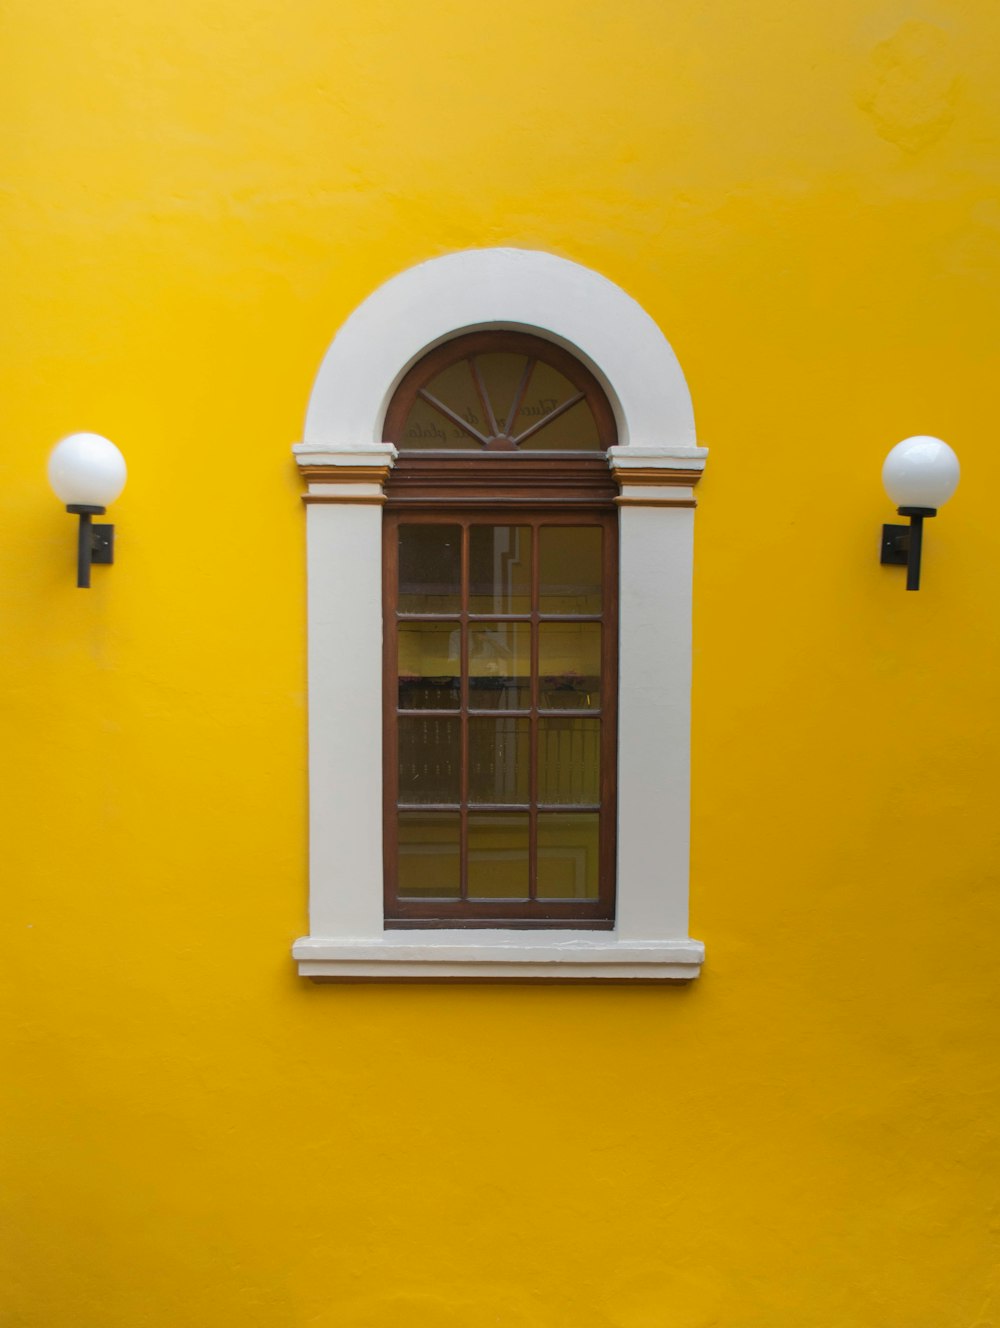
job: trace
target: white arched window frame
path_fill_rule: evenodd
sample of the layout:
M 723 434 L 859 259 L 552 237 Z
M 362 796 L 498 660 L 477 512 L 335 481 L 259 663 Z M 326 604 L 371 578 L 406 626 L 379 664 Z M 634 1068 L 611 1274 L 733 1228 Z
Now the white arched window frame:
M 689 758 L 694 491 L 708 452 L 696 444 L 690 394 L 676 357 L 657 325 L 628 294 L 590 269 L 549 254 L 505 248 L 458 252 L 411 268 L 377 289 L 345 322 L 322 363 L 309 404 L 304 441 L 292 448 L 306 483 L 309 651 L 310 933 L 293 944 L 300 974 L 315 979 L 481 979 L 685 981 L 699 975 L 704 946 L 688 936 Z M 620 489 L 618 844 L 616 917 L 613 932 L 480 929 L 387 930 L 383 925 L 381 508 L 384 482 L 397 453 L 381 436 L 388 403 L 405 372 L 434 346 L 470 330 L 496 328 L 531 332 L 567 348 L 598 377 L 616 413 L 619 441 L 607 457 Z

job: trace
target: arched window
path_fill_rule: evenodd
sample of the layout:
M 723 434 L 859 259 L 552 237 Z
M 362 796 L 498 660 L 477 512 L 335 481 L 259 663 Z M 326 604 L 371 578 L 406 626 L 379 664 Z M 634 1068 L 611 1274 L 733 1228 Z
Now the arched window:
M 591 372 L 565 349 L 536 336 L 521 333 L 487 331 L 468 335 L 442 344 L 418 362 L 403 379 L 387 412 L 384 436 L 402 451 L 447 451 L 477 448 L 487 451 L 605 451 L 617 441 L 613 412 L 603 391 Z
M 595 377 L 568 352 L 533 335 L 485 331 L 449 341 L 419 361 L 403 379 L 388 409 L 384 436 L 400 450 L 384 489 L 384 623 L 385 916 L 388 927 L 487 926 L 611 928 L 614 916 L 617 623 L 617 490 L 604 453 L 616 440 L 613 412 Z
M 635 300 L 600 274 L 552 254 L 489 248 L 440 256 L 401 273 L 373 292 L 344 323 L 326 354 L 312 393 L 296 461 L 306 483 L 309 689 L 310 931 L 292 947 L 301 974 L 318 981 L 459 979 L 685 981 L 699 973 L 704 947 L 687 935 L 691 598 L 695 487 L 705 464 L 682 371 L 661 330 Z

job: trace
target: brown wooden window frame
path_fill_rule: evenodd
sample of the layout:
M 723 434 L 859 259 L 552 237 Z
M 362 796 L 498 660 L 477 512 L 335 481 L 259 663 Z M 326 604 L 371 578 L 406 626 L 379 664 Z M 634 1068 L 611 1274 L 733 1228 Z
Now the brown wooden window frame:
M 535 434 L 541 439 L 545 426 L 581 401 L 585 401 L 594 420 L 602 451 L 617 443 L 617 427 L 608 398 L 591 371 L 564 348 L 527 332 L 479 331 L 443 343 L 418 361 L 401 380 L 388 407 L 383 438 L 403 450 L 407 447 L 403 437 L 407 417 L 419 397 L 429 403 L 443 419 L 467 434 L 469 450 L 517 452 L 519 444 Z M 548 364 L 564 376 L 576 390 L 576 395 L 553 409 L 549 416 L 534 423 L 530 430 L 512 438 L 508 430 L 528 390 L 532 369 L 536 363 Z M 428 387 L 443 370 L 466 360 L 488 425 L 480 432 L 427 392 Z M 492 408 L 476 363 L 478 356 L 493 353 L 524 355 L 527 366 L 506 419 L 501 420 Z M 559 451 L 559 455 L 596 455 L 589 447 L 578 454 Z M 439 455 L 455 455 L 450 449 Z M 428 454 L 422 447 L 418 454 Z
M 617 727 L 618 512 L 614 501 L 618 491 L 603 449 L 616 441 L 613 413 L 596 379 L 567 351 L 530 334 L 480 331 L 439 346 L 409 371 L 398 388 L 387 415 L 385 437 L 401 449 L 386 484 L 383 530 L 384 694 L 383 740 L 384 776 L 384 924 L 387 928 L 470 927 L 612 929 L 615 910 Z M 516 443 L 501 435 L 458 452 L 407 451 L 401 437 L 407 416 L 423 385 L 452 363 L 494 350 L 515 351 L 554 365 L 583 394 L 597 423 L 603 450 L 517 452 Z M 460 720 L 460 898 L 444 900 L 401 898 L 398 892 L 398 720 L 415 715 Z M 600 713 L 599 802 L 585 809 L 599 814 L 598 881 L 597 899 L 537 899 L 537 823 L 545 811 L 584 811 L 583 805 L 561 804 L 548 807 L 537 800 L 539 721 Z M 470 810 L 528 814 L 529 896 L 523 900 L 469 899 L 467 891 L 469 720 L 478 714 L 530 720 L 530 790 L 527 804 L 475 805 Z M 462 528 L 461 601 L 456 613 L 400 614 L 398 603 L 398 541 L 401 524 L 447 524 Z M 550 614 L 539 611 L 539 531 L 548 526 L 597 526 L 603 531 L 602 601 L 600 614 Z M 399 707 L 398 626 L 407 621 L 452 621 L 461 632 L 461 696 L 459 709 L 406 711 Z M 470 624 L 492 621 L 529 624 L 531 641 L 531 706 L 525 711 L 478 710 L 469 704 L 468 637 Z M 531 605 L 529 613 L 469 613 L 469 530 L 476 524 L 531 527 Z M 595 710 L 550 710 L 542 702 L 538 664 L 540 626 L 550 621 L 602 622 L 600 706 Z M 444 809 L 429 803 L 418 808 L 426 813 Z

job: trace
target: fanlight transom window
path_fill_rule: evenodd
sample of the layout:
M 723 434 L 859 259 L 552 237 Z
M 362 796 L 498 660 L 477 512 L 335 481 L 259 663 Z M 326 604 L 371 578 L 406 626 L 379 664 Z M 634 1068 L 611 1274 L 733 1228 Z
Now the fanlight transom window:
M 615 441 L 615 423 L 608 401 L 595 377 L 567 351 L 541 338 L 522 333 L 486 332 L 462 337 L 434 349 L 407 373 L 395 395 L 386 420 L 385 437 L 403 451 L 603 451 Z

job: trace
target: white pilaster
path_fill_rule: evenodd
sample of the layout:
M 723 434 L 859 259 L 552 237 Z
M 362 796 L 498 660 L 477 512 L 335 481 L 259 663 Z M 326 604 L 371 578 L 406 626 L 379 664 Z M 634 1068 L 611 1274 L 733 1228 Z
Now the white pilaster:
M 314 934 L 376 938 L 382 934 L 382 621 L 381 522 L 382 484 L 396 450 L 383 446 L 322 453 L 300 446 L 294 450 L 301 469 L 308 480 L 307 507 L 310 841 L 310 927 Z

